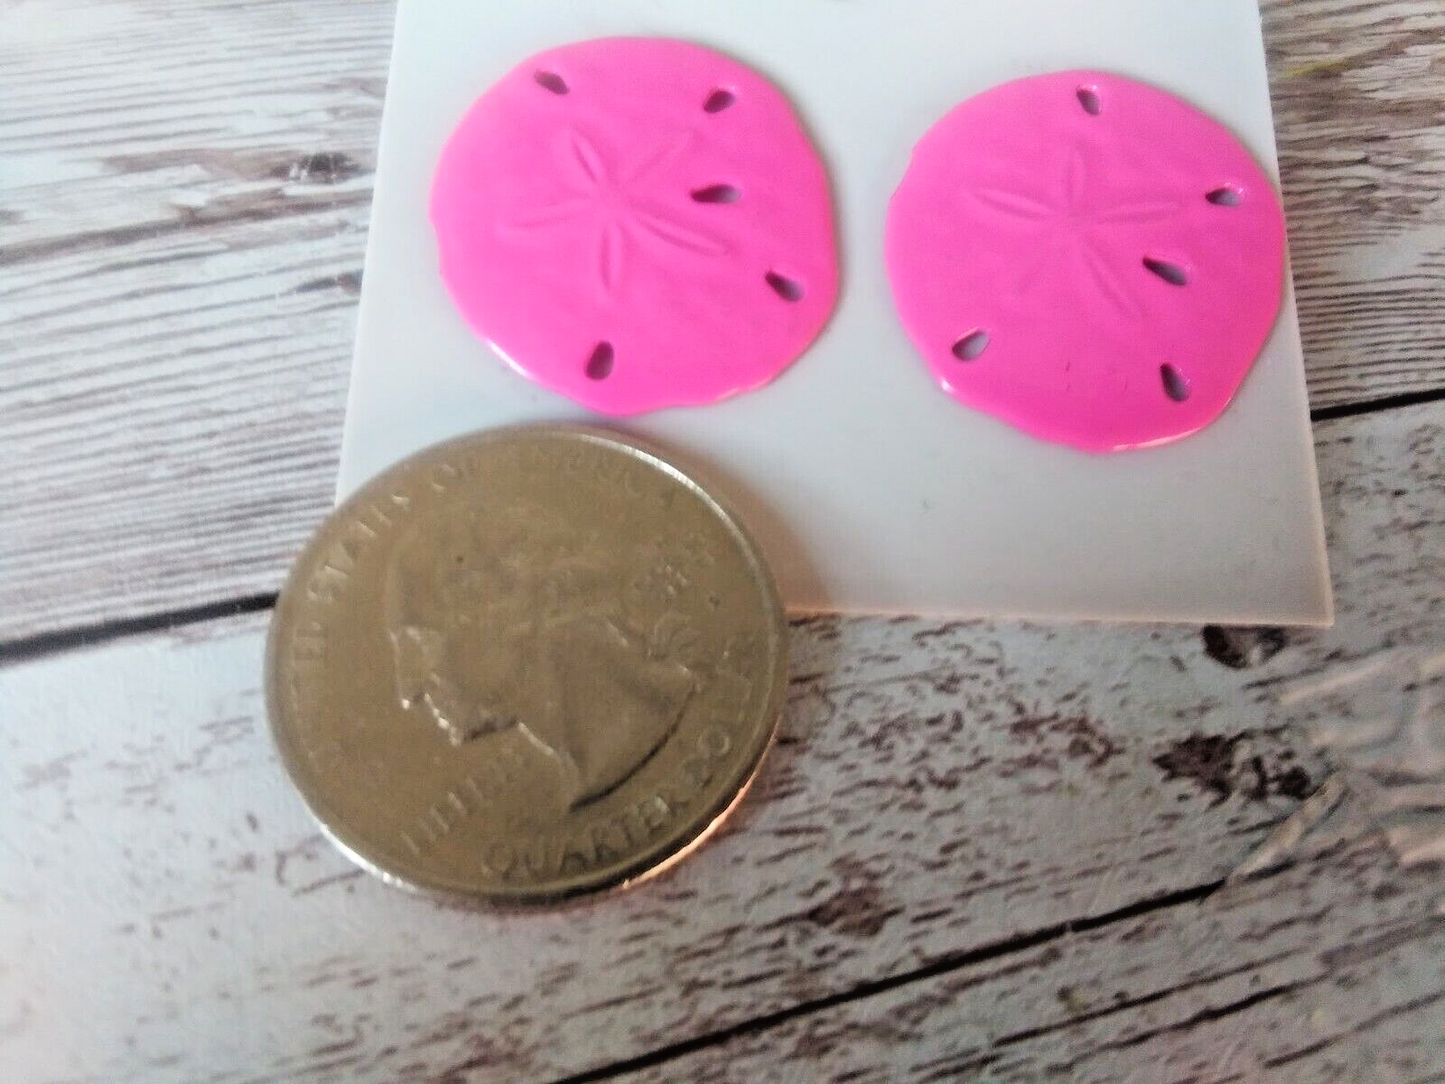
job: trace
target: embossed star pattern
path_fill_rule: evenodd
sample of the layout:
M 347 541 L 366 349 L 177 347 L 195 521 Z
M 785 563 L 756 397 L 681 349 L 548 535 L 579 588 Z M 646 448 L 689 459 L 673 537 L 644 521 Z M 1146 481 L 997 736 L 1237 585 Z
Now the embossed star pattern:
M 983 187 L 972 189 L 968 194 L 991 214 L 1036 228 L 1040 233 L 1037 258 L 1025 268 L 1015 287 L 1020 293 L 1027 292 L 1039 270 L 1061 252 L 1070 253 L 1082 264 L 1100 295 L 1134 318 L 1142 316 L 1144 305 L 1139 293 L 1108 259 L 1109 246 L 1103 243 L 1113 228 L 1162 221 L 1182 213 L 1181 200 L 1115 191 L 1091 177 L 1084 149 L 1076 144 L 1067 156 L 1062 172 L 1051 177 L 1040 177 L 1038 186 L 1031 189 Z
M 576 126 L 564 129 L 558 155 L 568 195 L 527 209 L 501 224 L 503 232 L 521 238 L 545 236 L 552 240 L 576 239 L 579 250 L 590 251 L 592 270 L 599 290 L 606 299 L 616 298 L 622 291 L 636 254 L 650 251 L 658 260 L 677 253 L 717 257 L 727 252 L 727 245 L 720 237 L 681 219 L 654 188 L 659 169 L 688 150 L 694 138 L 690 130 L 675 134 L 632 162 L 619 165 L 608 160 L 594 141 Z

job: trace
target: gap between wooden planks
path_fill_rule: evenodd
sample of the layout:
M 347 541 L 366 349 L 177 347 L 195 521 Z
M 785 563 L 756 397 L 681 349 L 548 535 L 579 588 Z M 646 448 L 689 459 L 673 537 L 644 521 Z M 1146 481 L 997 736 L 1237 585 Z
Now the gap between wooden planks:
M 1320 725 L 1372 727 L 1409 704 L 1421 672 L 1406 661 L 1445 654 L 1444 403 L 1324 423 L 1320 436 L 1341 623 L 1331 632 L 1288 634 L 1254 670 L 1220 666 L 1186 629 L 816 619 L 795 625 L 795 664 L 782 741 L 748 803 L 721 838 L 660 883 L 555 916 L 505 919 L 438 908 L 365 878 L 318 836 L 278 766 L 265 730 L 259 686 L 263 614 L 216 621 L 0 669 L 0 821 L 12 827 L 0 855 L 0 1053 L 29 1080 L 273 1081 L 840 1080 L 1034 1079 L 1053 1071 L 1073 1080 L 1324 1079 L 1343 1066 L 1402 1083 L 1444 1073 L 1445 963 L 1438 877 L 1400 869 L 1369 817 L 1306 840 L 1260 880 L 1223 882 L 1326 776 L 1350 769 L 1350 749 L 1323 756 L 1310 740 Z M 1442 820 L 1426 809 L 1418 828 L 1440 834 Z
M 0 460 L 17 465 L 0 501 L 0 642 L 48 643 L 44 638 L 176 611 L 201 611 L 276 591 L 290 558 L 329 506 L 390 37 L 390 0 L 174 4 L 166 1 L 58 0 L 7 6 L 0 15 L 0 155 L 8 169 L 0 211 Z M 1324 418 L 1445 395 L 1445 61 L 1445 10 L 1435 1 L 1276 0 L 1265 6 L 1282 162 L 1314 404 Z

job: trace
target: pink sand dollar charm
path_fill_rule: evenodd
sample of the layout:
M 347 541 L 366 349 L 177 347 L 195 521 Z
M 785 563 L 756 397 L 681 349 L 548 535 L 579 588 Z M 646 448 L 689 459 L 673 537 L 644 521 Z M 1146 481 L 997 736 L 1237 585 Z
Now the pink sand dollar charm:
M 1169 94 L 1130 80 L 1092 72 L 1066 72 L 1016 81 L 985 92 L 955 109 L 922 139 L 888 213 L 887 257 L 897 305 L 908 332 L 942 387 L 961 403 L 990 413 L 1035 436 L 1095 453 L 1155 446 L 1195 433 L 1224 412 L 1268 339 L 1280 307 L 1284 281 L 1285 221 L 1273 184 L 1252 156 L 1223 125 Z
M 820 333 L 837 301 L 838 273 L 832 202 L 825 168 L 784 95 L 757 73 L 710 50 L 678 41 L 623 38 L 580 43 L 540 54 L 520 65 L 478 100 L 449 139 L 435 179 L 430 203 L 445 284 L 470 326 L 525 376 L 596 411 L 619 416 L 673 406 L 708 404 L 768 383 L 799 357 Z

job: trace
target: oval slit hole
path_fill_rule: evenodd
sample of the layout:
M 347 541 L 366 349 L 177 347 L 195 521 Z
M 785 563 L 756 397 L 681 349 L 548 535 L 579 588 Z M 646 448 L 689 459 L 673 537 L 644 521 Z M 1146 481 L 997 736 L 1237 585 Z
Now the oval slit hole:
M 734 186 L 726 184 L 718 184 L 696 189 L 691 194 L 692 199 L 697 202 L 707 204 L 735 204 L 741 199 L 741 191 Z
M 1146 256 L 1143 260 L 1143 266 L 1149 271 L 1170 285 L 1178 287 L 1186 286 L 1189 280 L 1188 275 L 1184 268 L 1176 264 L 1155 258 Z
M 1225 207 L 1238 207 L 1242 201 L 1242 194 L 1240 190 L 1232 186 L 1225 185 L 1210 191 L 1206 196 L 1207 201 L 1213 205 Z
M 559 74 L 549 71 L 537 71 L 534 76 L 536 83 L 547 91 L 560 96 L 568 94 L 570 89 L 566 81 Z
M 989 346 L 991 338 L 988 332 L 981 329 L 975 329 L 954 343 L 952 353 L 958 360 L 967 362 L 975 360 L 981 356 Z
M 1077 91 L 1077 97 L 1082 108 L 1089 116 L 1099 116 L 1102 112 L 1102 102 L 1097 90 L 1090 86 L 1080 86 Z
M 725 88 L 718 88 L 713 90 L 704 103 L 703 109 L 710 114 L 720 113 L 731 107 L 736 101 L 736 95 L 731 91 Z
M 1161 381 L 1166 395 L 1175 402 L 1181 403 L 1186 401 L 1190 398 L 1191 390 L 1190 383 L 1179 371 L 1174 365 L 1165 363 L 1160 369 Z
M 776 294 L 783 300 L 794 303 L 802 300 L 805 293 L 803 286 L 796 281 L 771 270 L 766 276 L 767 283 Z
M 608 341 L 598 342 L 585 367 L 585 373 L 588 378 L 595 381 L 603 380 L 610 376 L 613 370 L 615 361 L 615 352 L 613 346 Z

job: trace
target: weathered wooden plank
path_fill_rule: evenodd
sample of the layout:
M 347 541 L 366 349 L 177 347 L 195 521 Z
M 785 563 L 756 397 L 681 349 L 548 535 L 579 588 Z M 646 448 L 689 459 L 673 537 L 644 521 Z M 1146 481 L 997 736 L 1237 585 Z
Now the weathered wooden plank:
M 303 4 L 274 0 L 241 5 L 212 2 L 178 5 L 162 1 L 50 0 L 7 5 L 0 13 L 0 154 L 7 166 L 0 194 L 0 263 L 33 263 L 58 252 L 104 249 L 213 223 L 263 219 L 317 209 L 331 202 L 335 184 L 345 184 L 364 198 L 352 201 L 356 224 L 364 226 L 390 45 L 393 0 L 316 0 Z
M 821 620 L 799 623 L 784 735 L 749 802 L 720 838 L 661 882 L 555 916 L 500 918 L 442 909 L 359 875 L 315 833 L 277 766 L 260 715 L 261 618 L 221 622 L 0 669 L 0 887 L 0 1058 L 34 1081 L 533 1081 L 586 1072 L 778 1014 L 968 963 L 1005 966 L 1081 921 L 1092 931 L 1066 959 L 1018 971 L 1021 1028 L 1057 1022 L 1040 1008 L 1068 975 L 1088 1006 L 1118 989 L 1165 993 L 1085 1032 L 1132 1037 L 1216 1003 L 1311 977 L 1324 951 L 1352 953 L 1409 922 L 1420 895 L 1409 886 L 1393 911 L 1375 858 L 1314 879 L 1271 876 L 1218 897 L 1243 903 L 1211 914 L 1230 937 L 1260 932 L 1258 955 L 1205 955 L 1198 987 L 1180 991 L 1168 909 L 1205 894 L 1248 857 L 1340 762 L 1313 749 L 1309 726 L 1367 724 L 1417 694 L 1445 647 L 1445 599 L 1441 598 L 1445 403 L 1326 423 L 1321 444 L 1339 589 L 1339 628 L 1260 640 L 1251 671 L 1222 665 L 1189 630 Z M 1132 917 L 1167 924 L 1145 953 L 1118 952 Z M 1335 908 L 1303 950 L 1292 916 L 1332 901 Z M 1403 966 L 1392 973 L 1402 995 L 1427 997 L 1432 975 Z M 1056 1048 L 1039 1038 L 1039 1058 L 1083 1056 L 1093 1039 Z M 922 1015 L 919 1042 L 938 1030 Z
M 325 509 L 339 438 L 348 363 L 335 345 L 350 339 L 364 234 L 346 210 L 333 209 L 261 223 L 229 223 L 206 231 L 170 233 L 145 245 L 155 259 L 138 278 L 126 250 L 110 252 L 98 268 L 91 253 L 69 253 L 46 262 L 3 293 L 10 346 L 0 398 L 0 455 L 20 466 L 0 496 L 0 636 L 242 595 L 275 586 L 281 569 Z M 51 336 L 44 329 L 56 311 L 87 328 L 83 336 Z
M 1445 7 L 1433 2 L 1360 3 L 1356 0 L 1272 0 L 1263 4 L 1276 121 L 1312 401 L 1318 407 L 1445 387 L 1445 116 Z
M 1439 878 L 1422 870 L 1403 875 L 1386 847 L 1374 841 L 1346 841 L 1273 877 L 1227 885 L 1203 900 L 1127 918 L 1079 933 L 1063 932 L 945 973 L 819 1012 L 761 1023 L 719 1043 L 612 1077 L 621 1084 L 768 1080 L 818 1084 L 896 1084 L 967 1080 L 1139 1084 L 1349 1080 L 1393 1084 L 1445 1079 L 1445 923 L 1433 906 Z
M 0 154 L 7 168 L 0 194 L 0 460 L 17 465 L 0 505 L 0 641 L 276 590 L 292 553 L 329 504 L 390 28 L 390 0 L 176 4 L 67 0 L 13 4 L 0 12 Z M 1332 406 L 1445 388 L 1445 198 L 1445 66 L 1438 62 L 1445 12 L 1434 0 L 1363 4 L 1341 0 L 1275 1 L 1266 7 L 1279 126 L 1315 405 Z

